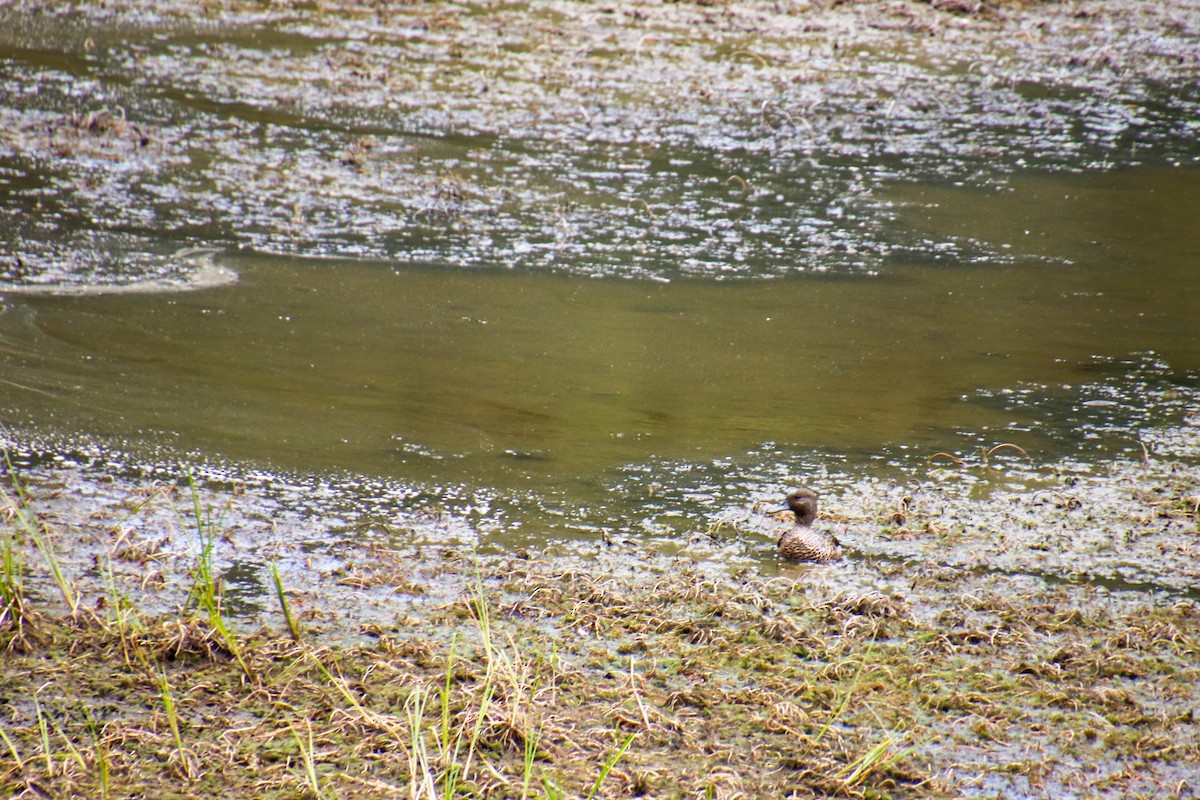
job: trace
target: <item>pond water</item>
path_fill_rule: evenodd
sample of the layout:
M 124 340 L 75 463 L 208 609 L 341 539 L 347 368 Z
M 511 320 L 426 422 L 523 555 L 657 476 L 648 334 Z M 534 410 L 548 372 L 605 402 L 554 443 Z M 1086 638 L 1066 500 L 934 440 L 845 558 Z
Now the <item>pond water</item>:
M 26 596 L 47 607 L 77 590 L 83 608 L 170 614 L 194 601 L 198 574 L 218 575 L 223 607 L 243 625 L 281 627 L 278 601 L 287 595 L 309 638 L 458 637 L 445 612 L 475 587 L 497 597 L 497 623 L 520 617 L 564 643 L 567 668 L 611 673 L 598 653 L 627 658 L 631 682 L 657 654 L 644 629 L 592 626 L 541 591 L 585 572 L 605 578 L 602 597 L 682 598 L 697 631 L 754 630 L 750 664 L 774 662 L 770 629 L 807 606 L 867 637 L 886 675 L 917 675 L 887 651 L 947 658 L 985 694 L 1014 692 L 1027 728 L 996 734 L 1002 705 L 923 692 L 904 725 L 934 732 L 916 745 L 964 796 L 1115 796 L 1193 781 L 1187 661 L 1200 574 L 1200 3 L 577 2 L 271 3 L 0 0 L 0 443 L 48 536 L 38 542 L 0 512 L 0 536 L 26 545 L 15 561 Z M 769 510 L 798 484 L 822 493 L 822 526 L 839 537 L 847 559 L 827 565 L 782 563 L 772 543 L 785 521 Z M 778 641 L 814 675 L 796 694 L 830 697 L 816 631 Z M 1068 675 L 1096 677 L 1081 700 L 1037 689 Z M 860 768 L 885 751 L 875 747 L 835 776 L 854 790 Z M 717 586 L 737 586 L 734 617 Z M 658 592 L 663 576 L 689 593 Z
M 869 42 L 828 62 L 830 37 L 805 33 L 804 68 L 823 72 L 825 95 L 816 103 L 801 85 L 780 83 L 768 42 L 751 52 L 763 75 L 717 66 L 740 52 L 716 41 L 696 61 L 656 50 L 646 56 L 666 70 L 712 65 L 714 86 L 731 97 L 772 88 L 751 117 L 691 96 L 672 112 L 640 95 L 654 76 L 608 76 L 588 94 L 567 78 L 582 73 L 599 80 L 618 57 L 596 52 L 555 79 L 561 103 L 528 73 L 539 52 L 493 31 L 458 55 L 468 62 L 486 50 L 493 72 L 437 73 L 435 28 L 309 28 L 310 19 L 235 20 L 219 31 L 174 19 L 115 20 L 88 12 L 10 21 L 0 68 L 10 134 L 0 153 L 5 199 L 0 257 L 0 419 L 21 441 L 52 440 L 59 451 L 96 442 L 144 462 L 196 461 L 310 478 L 357 475 L 406 487 L 425 501 L 521 497 L 529 521 L 568 516 L 581 529 L 640 519 L 652 505 L 703 497 L 702 508 L 742 504 L 792 483 L 901 471 L 935 454 L 1015 443 L 1036 462 L 1138 455 L 1140 431 L 1177 422 L 1194 407 L 1200 373 L 1200 175 L 1192 121 L 1198 93 L 1106 75 L 1083 89 L 1054 73 L 1011 79 L 1005 53 L 970 62 L 908 41 Z M 499 100 L 462 92 L 463 75 L 487 77 Z M 855 75 L 891 94 L 884 104 Z M 964 89 L 953 99 L 935 79 Z

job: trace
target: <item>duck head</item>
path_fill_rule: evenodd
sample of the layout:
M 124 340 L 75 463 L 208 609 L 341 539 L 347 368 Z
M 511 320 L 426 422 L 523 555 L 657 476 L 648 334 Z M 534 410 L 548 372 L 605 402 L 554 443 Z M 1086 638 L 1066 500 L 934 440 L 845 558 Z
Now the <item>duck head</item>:
M 805 526 L 811 526 L 816 519 L 818 503 L 818 495 L 805 487 L 794 491 L 786 496 L 785 505 L 776 510 L 789 510 L 795 514 L 798 524 Z

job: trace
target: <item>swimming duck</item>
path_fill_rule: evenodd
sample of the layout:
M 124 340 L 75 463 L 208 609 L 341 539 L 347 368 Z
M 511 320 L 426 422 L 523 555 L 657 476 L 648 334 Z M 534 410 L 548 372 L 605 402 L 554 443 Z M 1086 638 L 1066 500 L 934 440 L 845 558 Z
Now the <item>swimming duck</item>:
M 799 489 L 789 494 L 785 500 L 786 508 L 795 514 L 797 524 L 782 534 L 777 543 L 778 555 L 785 559 L 799 561 L 827 562 L 839 560 L 842 554 L 839 541 L 831 534 L 822 530 L 813 530 L 812 524 L 816 518 L 818 495 L 809 489 Z

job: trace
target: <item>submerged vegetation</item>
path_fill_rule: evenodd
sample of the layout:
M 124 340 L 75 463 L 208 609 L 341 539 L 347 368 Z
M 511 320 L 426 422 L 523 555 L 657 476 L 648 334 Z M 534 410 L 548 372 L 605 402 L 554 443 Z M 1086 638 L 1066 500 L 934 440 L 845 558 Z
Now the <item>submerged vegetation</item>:
M 1188 796 L 1200 754 L 1200 724 L 1193 715 L 1200 678 L 1200 608 L 1187 595 L 1115 593 L 1087 585 L 1057 584 L 927 565 L 913 569 L 905 591 L 830 589 L 831 567 L 811 567 L 773 578 L 742 571 L 707 570 L 704 563 L 621 552 L 624 571 L 549 557 L 488 557 L 450 547 L 428 556 L 460 594 L 380 623 L 343 618 L 340 638 L 317 621 L 336 609 L 295 606 L 285 576 L 272 562 L 273 622 L 254 631 L 226 611 L 212 544 L 226 533 L 196 484 L 171 496 L 199 540 L 198 556 L 186 567 L 195 587 L 174 613 L 144 614 L 120 588 L 105 557 L 80 577 L 55 556 L 71 546 L 72 528 L 39 508 L 44 501 L 10 471 L 0 499 L 3 528 L 0 700 L 1 787 L 6 794 L 29 797 L 228 796 L 252 792 L 261 797 L 864 797 L 997 796 L 1012 793 Z M 1158 525 L 1161 513 L 1195 526 L 1195 486 L 1166 469 L 1180 496 L 1147 495 L 1145 526 Z M 407 595 L 420 591 L 404 561 L 373 558 L 373 569 L 354 574 L 354 590 L 388 585 Z M 860 560 L 857 569 L 895 572 L 895 564 Z M 114 537 L 113 554 L 132 544 Z

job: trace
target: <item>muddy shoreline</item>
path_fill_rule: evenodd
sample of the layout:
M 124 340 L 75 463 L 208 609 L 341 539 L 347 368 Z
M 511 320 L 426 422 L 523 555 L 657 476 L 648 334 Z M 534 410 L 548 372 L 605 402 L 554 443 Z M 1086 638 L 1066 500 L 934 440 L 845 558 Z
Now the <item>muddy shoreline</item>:
M 771 564 L 771 520 L 755 514 L 699 520 L 669 548 L 629 534 L 613 540 L 497 552 L 478 530 L 435 510 L 394 508 L 370 521 L 266 514 L 264 488 L 107 476 L 60 464 L 8 476 L 4 514 L 22 569 L 5 580 L 20 599 L 4 613 L 6 733 L 18 758 L 0 780 L 18 793 L 95 794 L 102 763 L 112 795 L 171 794 L 180 780 L 188 796 L 214 796 L 266 786 L 270 797 L 300 793 L 371 797 L 453 779 L 467 796 L 589 796 L 783 796 L 915 797 L 938 796 L 1192 796 L 1200 732 L 1193 714 L 1199 661 L 1200 470 L 1186 462 L 1154 457 L 1082 469 L 1056 464 L 1057 485 L 1005 490 L 1030 476 L 1007 465 L 932 467 L 923 481 L 828 498 L 820 523 L 838 531 L 849 557 L 829 566 Z M 1140 560 L 1155 577 L 1155 587 L 1136 587 L 1123 570 Z M 39 745 L 38 729 L 49 723 L 74 745 Z M 1074 547 L 1066 566 L 1048 567 L 1038 557 Z M 166 727 L 168 697 L 180 740 Z M 453 711 L 449 728 L 439 718 L 441 702 Z M 205 580 L 218 602 L 204 605 Z
M 967 454 L 955 464 L 942 452 L 886 479 L 865 475 L 792 476 L 780 486 L 808 484 L 822 493 L 821 524 L 840 539 L 848 558 L 837 570 L 790 566 L 775 557 L 773 543 L 788 521 L 770 510 L 778 504 L 777 495 L 751 493 L 739 503 L 723 507 L 707 498 L 652 525 L 632 520 L 615 530 L 582 530 L 552 519 L 521 519 L 522 531 L 505 530 L 497 517 L 479 513 L 469 492 L 454 506 L 440 496 L 358 476 L 301 476 L 184 462 L 144 463 L 100 449 L 65 457 L 5 442 L 10 478 L 23 487 L 39 517 L 54 528 L 58 568 L 95 601 L 114 589 L 149 613 L 170 613 L 187 604 L 196 558 L 208 530 L 220 532 L 210 546 L 214 568 L 224 584 L 229 612 L 244 628 L 276 622 L 268 572 L 273 567 L 305 602 L 346 608 L 334 636 L 389 620 L 397 611 L 393 585 L 411 586 L 414 611 L 459 597 L 465 586 L 444 563 L 510 564 L 514 557 L 557 562 L 576 569 L 601 559 L 613 575 L 698 568 L 713 576 L 793 577 L 813 571 L 831 591 L 886 591 L 905 596 L 929 577 L 1103 589 L 1120 597 L 1151 597 L 1182 602 L 1200 601 L 1196 505 L 1200 501 L 1196 417 L 1186 417 L 1181 425 L 1143 434 L 1151 446 L 1144 459 L 1034 464 L 1027 454 Z M 55 594 L 48 574 L 36 567 L 30 576 L 40 596 Z

